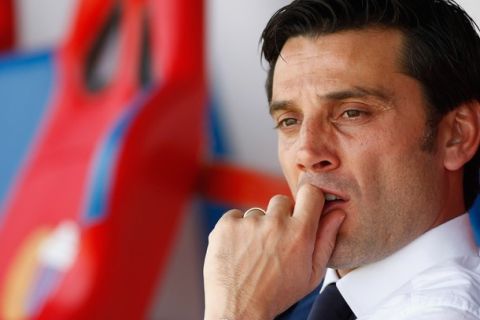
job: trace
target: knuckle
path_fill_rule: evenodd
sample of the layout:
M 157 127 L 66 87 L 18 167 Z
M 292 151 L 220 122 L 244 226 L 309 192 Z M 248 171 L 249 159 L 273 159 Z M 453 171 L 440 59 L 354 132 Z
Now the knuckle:
M 236 215 L 242 214 L 242 211 L 241 211 L 237 209 L 233 209 L 229 210 L 223 214 L 221 219 L 220 220 L 220 221 L 225 220 L 232 220 L 234 219 Z
M 267 233 L 269 234 L 273 234 L 279 237 L 283 236 L 285 230 L 287 226 L 287 222 L 285 218 L 281 217 L 273 216 L 275 217 L 267 217 L 262 225 L 262 229 Z
M 274 216 L 276 217 L 270 217 L 272 218 L 268 219 L 268 222 L 271 228 L 278 229 L 283 229 L 286 227 L 287 219 L 286 219 L 282 217 Z
M 208 237 L 209 242 L 215 239 L 219 238 L 223 238 L 231 236 L 239 227 L 240 223 L 243 220 L 238 218 L 244 214 L 241 210 L 235 209 L 231 209 L 224 213 L 218 221 L 213 229 L 210 233 Z
M 274 195 L 271 199 L 271 202 L 275 202 L 277 203 L 290 205 L 294 203 L 293 202 L 291 198 L 285 195 L 277 194 L 278 195 Z
M 208 242 L 210 243 L 214 241 L 215 235 L 214 233 L 215 229 L 211 231 L 208 236 Z
M 221 229 L 223 228 L 219 220 L 216 225 L 211 231 L 208 236 L 208 241 L 209 243 L 214 242 L 217 237 L 218 239 L 219 233 L 221 233 Z
M 227 212 L 218 220 L 215 226 L 208 236 L 209 241 L 211 241 L 216 238 L 220 236 L 224 233 L 226 229 L 230 229 L 232 224 L 234 220 L 232 216 L 227 213 L 229 212 Z

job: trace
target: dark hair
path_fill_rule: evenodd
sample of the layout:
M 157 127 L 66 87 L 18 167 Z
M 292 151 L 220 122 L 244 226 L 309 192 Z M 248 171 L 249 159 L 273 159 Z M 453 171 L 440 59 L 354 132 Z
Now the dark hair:
M 313 37 L 348 30 L 361 29 L 371 27 L 399 29 L 405 38 L 402 56 L 403 72 L 420 81 L 428 109 L 428 124 L 433 132 L 443 116 L 463 103 L 480 100 L 480 42 L 477 32 L 478 27 L 462 8 L 452 0 L 296 0 L 277 11 L 271 18 L 262 34 L 262 53 L 269 66 L 266 84 L 268 100 L 272 99 L 273 76 L 276 62 L 284 45 L 288 39 L 300 35 Z M 466 208 L 470 208 L 479 190 L 479 167 L 480 157 L 478 149 L 476 154 L 464 167 L 464 201 Z

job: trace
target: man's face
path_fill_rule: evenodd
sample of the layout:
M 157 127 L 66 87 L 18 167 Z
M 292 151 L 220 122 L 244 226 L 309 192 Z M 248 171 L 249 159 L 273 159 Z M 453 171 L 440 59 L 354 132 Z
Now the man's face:
M 419 82 L 401 72 L 400 59 L 403 37 L 399 31 L 367 29 L 360 31 L 348 31 L 317 37 L 297 37 L 289 39 L 283 48 L 274 72 L 271 114 L 278 127 L 279 159 L 293 195 L 302 183 L 310 183 L 322 189 L 325 195 L 335 195 L 342 200 L 326 201 L 322 214 L 340 210 L 346 214 L 346 219 L 340 230 L 330 266 L 336 268 L 353 268 L 382 259 L 405 245 L 436 224 L 442 213 L 445 178 L 441 157 L 433 151 L 426 151 L 423 147 L 428 130 L 426 126 L 426 106 Z

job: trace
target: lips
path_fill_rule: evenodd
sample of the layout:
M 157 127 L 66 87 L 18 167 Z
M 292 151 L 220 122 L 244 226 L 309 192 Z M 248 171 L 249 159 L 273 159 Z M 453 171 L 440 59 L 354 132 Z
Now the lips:
M 325 201 L 322 212 L 325 214 L 331 211 L 337 209 L 341 209 L 345 207 L 346 201 L 342 200 L 335 200 L 331 201 Z
M 335 193 L 331 191 L 326 191 L 322 190 L 324 193 L 325 197 L 325 201 L 324 205 L 323 210 L 322 210 L 324 214 L 336 209 L 340 209 L 343 208 L 348 200 L 348 198 L 335 192 Z
M 340 196 L 333 194 L 326 193 L 325 196 L 325 200 L 328 201 L 343 200 Z
M 341 191 L 343 189 L 348 190 L 351 188 L 347 187 L 354 184 L 345 178 L 337 177 L 332 177 L 325 175 L 317 175 L 309 173 L 305 173 L 300 176 L 298 185 L 299 187 L 304 184 L 309 184 L 314 186 L 320 190 L 323 194 L 325 199 L 324 206 L 322 211 L 325 213 L 335 209 L 345 209 L 351 197 L 348 194 Z

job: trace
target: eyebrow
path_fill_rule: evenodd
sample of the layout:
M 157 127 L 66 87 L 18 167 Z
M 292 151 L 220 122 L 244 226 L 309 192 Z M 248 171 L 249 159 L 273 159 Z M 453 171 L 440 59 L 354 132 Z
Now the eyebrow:
M 389 91 L 373 88 L 371 88 L 356 86 L 350 89 L 342 90 L 331 92 L 321 96 L 318 96 L 319 100 L 338 101 L 347 99 L 352 98 L 372 98 L 379 101 L 386 103 L 391 103 L 393 99 L 393 95 Z M 295 109 L 295 103 L 286 99 L 285 101 L 272 101 L 269 105 L 269 110 L 270 114 L 280 110 Z

